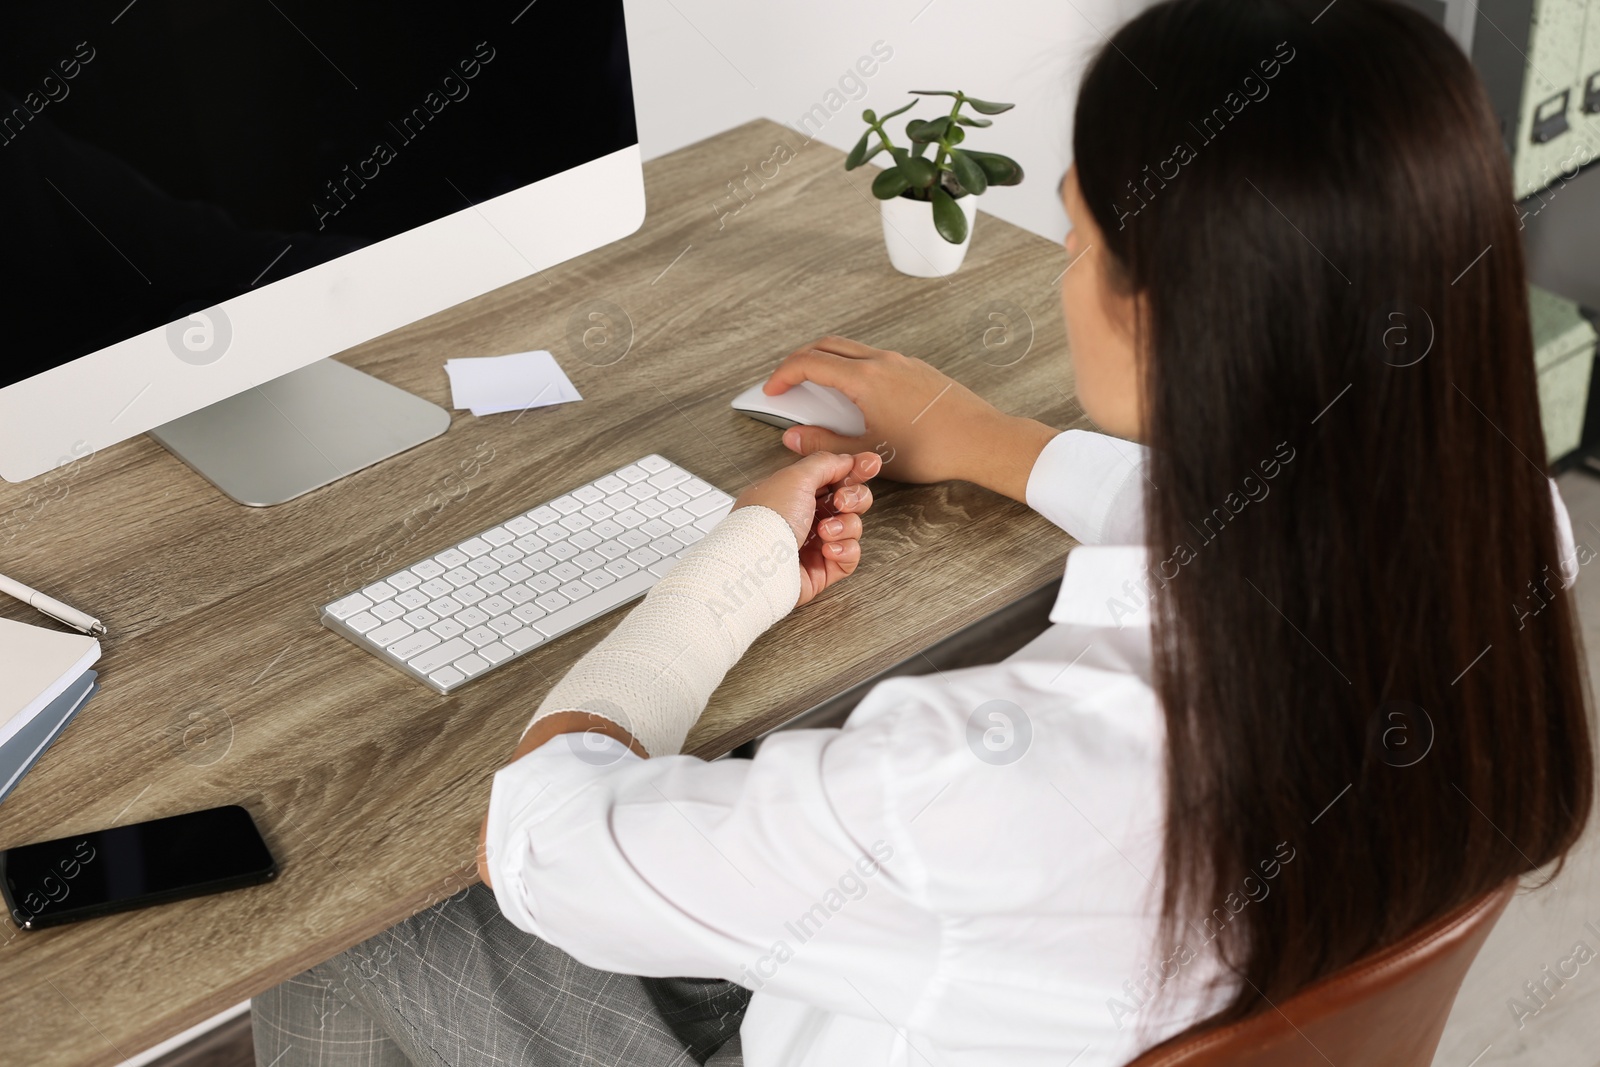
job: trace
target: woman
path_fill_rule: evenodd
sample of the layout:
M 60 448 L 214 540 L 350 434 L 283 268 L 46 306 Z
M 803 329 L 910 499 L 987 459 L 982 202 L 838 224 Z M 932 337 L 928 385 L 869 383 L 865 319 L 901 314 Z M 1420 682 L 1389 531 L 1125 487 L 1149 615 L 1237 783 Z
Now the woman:
M 1003 415 L 923 362 L 833 337 L 794 353 L 775 371 L 769 392 L 806 379 L 843 389 L 865 412 L 870 434 L 848 441 L 813 427 L 787 431 L 784 444 L 808 457 L 744 492 L 734 512 L 549 694 L 493 790 L 480 867 L 495 896 L 478 886 L 257 1001 L 260 1063 L 527 1063 L 974 1064 L 1119 1064 L 1171 1035 L 1255 1013 L 1514 877 L 1559 859 L 1580 835 L 1590 807 L 1591 750 L 1571 605 L 1559 588 L 1576 571 L 1566 516 L 1545 475 L 1523 270 L 1506 157 L 1482 90 L 1462 53 L 1426 18 L 1385 0 L 1172 0 L 1125 25 L 1085 73 L 1062 201 L 1072 223 L 1062 294 L 1079 399 L 1095 423 L 1146 448 Z M 880 684 L 840 729 L 775 734 L 754 760 L 707 763 L 673 755 L 721 675 L 768 625 L 855 568 L 877 441 L 888 441 L 899 480 L 969 479 L 1029 503 L 1077 537 L 1049 631 L 1004 664 Z M 814 513 L 817 491 L 832 486 L 836 516 Z M 308 1045 L 369 1057 L 310 1059 Z

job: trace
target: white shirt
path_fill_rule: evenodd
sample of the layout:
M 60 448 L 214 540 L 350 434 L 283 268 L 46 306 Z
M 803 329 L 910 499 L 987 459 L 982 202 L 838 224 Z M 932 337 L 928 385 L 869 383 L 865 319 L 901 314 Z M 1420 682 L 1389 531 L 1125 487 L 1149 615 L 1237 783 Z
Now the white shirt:
M 1049 630 L 1002 663 L 880 683 L 839 729 L 785 731 L 768 737 L 754 760 L 638 759 L 615 741 L 585 750 L 560 736 L 495 774 L 488 821 L 489 868 L 499 906 L 510 921 L 594 967 L 637 975 L 721 977 L 755 990 L 740 1032 L 748 1067 L 1116 1066 L 1220 1007 L 1233 989 L 1198 937 L 1184 948 L 1156 945 L 1163 808 L 1164 721 L 1151 686 L 1148 617 L 1137 591 L 1145 569 L 1139 487 L 1144 459 L 1140 447 L 1085 431 L 1067 431 L 1047 445 L 1029 478 L 1027 502 L 1084 544 L 1071 552 Z M 1557 507 L 1570 556 L 1570 526 Z

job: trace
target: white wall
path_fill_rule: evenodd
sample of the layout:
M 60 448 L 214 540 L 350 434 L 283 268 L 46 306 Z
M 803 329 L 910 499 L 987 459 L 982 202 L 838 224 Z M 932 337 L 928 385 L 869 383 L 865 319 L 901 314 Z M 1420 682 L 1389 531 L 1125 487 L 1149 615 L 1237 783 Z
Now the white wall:
M 1007 154 L 1021 162 L 1027 176 L 1020 186 L 990 190 L 979 204 L 986 211 L 1056 241 L 1064 235 L 1067 223 L 1054 193 L 1058 179 L 1070 162 L 1071 120 L 1077 81 L 1086 60 L 1119 23 L 1146 6 L 1146 0 L 793 0 L 779 4 L 746 0 L 626 0 L 634 85 L 642 150 L 647 160 L 760 116 L 795 126 L 879 40 L 892 51 L 855 100 L 847 99 L 816 136 L 824 142 L 848 151 L 865 127 L 858 117 L 865 106 L 885 113 L 910 100 L 909 89 L 960 89 L 982 98 L 1016 103 L 1015 110 L 996 117 L 993 128 L 968 131 L 971 147 Z M 891 136 L 911 117 L 933 118 L 941 112 L 931 99 L 890 125 Z

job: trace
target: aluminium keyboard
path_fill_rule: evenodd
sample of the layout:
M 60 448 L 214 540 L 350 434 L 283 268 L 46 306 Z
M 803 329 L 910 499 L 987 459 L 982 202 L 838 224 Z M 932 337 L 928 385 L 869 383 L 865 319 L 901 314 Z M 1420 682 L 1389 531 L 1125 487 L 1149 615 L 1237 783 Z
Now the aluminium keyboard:
M 686 547 L 701 538 L 731 509 L 733 498 L 654 453 L 511 518 L 322 607 L 323 624 L 443 695 L 647 592 Z

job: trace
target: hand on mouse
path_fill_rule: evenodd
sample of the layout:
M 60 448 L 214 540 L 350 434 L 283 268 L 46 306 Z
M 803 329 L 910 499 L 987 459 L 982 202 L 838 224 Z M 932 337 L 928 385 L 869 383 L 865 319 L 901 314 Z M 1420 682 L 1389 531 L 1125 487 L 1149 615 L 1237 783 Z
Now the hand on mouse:
M 872 492 L 864 483 L 879 472 L 881 459 L 871 451 L 849 456 L 818 450 L 743 490 L 735 501 L 733 508 L 755 505 L 770 507 L 788 521 L 799 547 L 801 590 L 796 606 L 805 604 L 833 583 L 853 573 L 860 560 L 861 515 L 872 506 Z
M 833 452 L 875 451 L 884 459 L 883 474 L 900 481 L 923 483 L 961 478 L 1024 501 L 1028 475 L 1041 449 L 1058 431 L 1034 420 L 1009 416 L 924 361 L 836 336 L 827 336 L 797 350 L 784 359 L 763 386 L 767 395 L 778 395 L 802 380 L 838 389 L 862 410 L 868 430 L 860 437 L 845 437 L 818 426 L 792 427 L 782 435 L 785 446 L 803 455 L 822 450 Z

